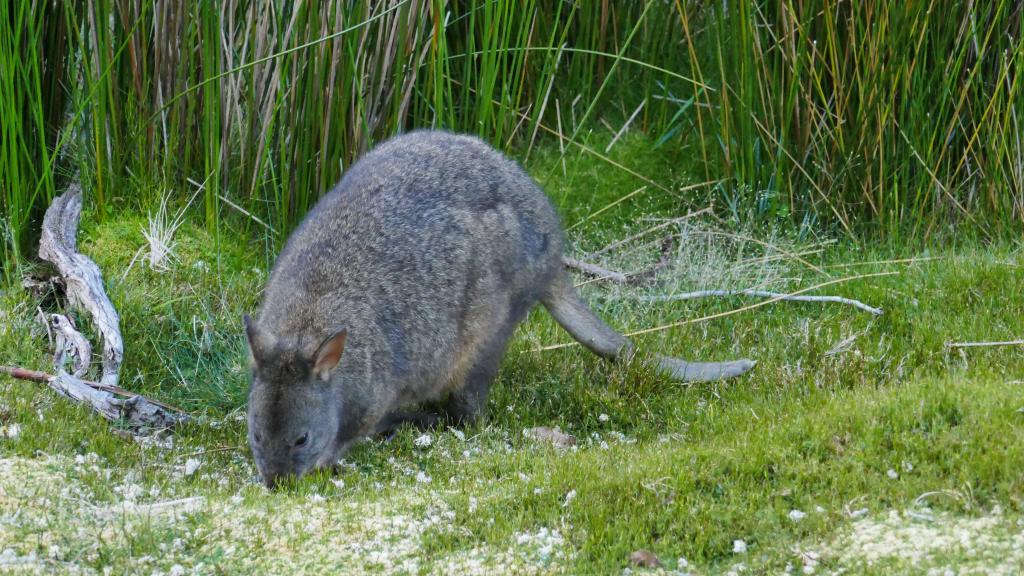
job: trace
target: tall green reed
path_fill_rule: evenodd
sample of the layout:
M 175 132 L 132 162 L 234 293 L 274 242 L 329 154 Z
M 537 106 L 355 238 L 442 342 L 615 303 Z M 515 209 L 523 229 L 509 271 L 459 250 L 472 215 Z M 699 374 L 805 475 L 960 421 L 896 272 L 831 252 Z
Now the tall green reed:
M 479 134 L 503 148 L 561 130 L 561 141 L 584 145 L 589 131 L 628 126 L 651 133 L 656 146 L 687 146 L 703 179 L 717 181 L 730 209 L 807 222 L 826 221 L 852 232 L 870 221 L 891 232 L 927 236 L 944 224 L 964 222 L 981 229 L 1024 219 L 1024 179 L 1020 122 L 1022 51 L 1020 2 L 927 2 L 804 0 L 725 2 L 555 2 L 488 0 L 337 0 L 310 2 L 93 0 L 77 4 L 18 0 L 0 7 L 0 196 L 8 235 L 0 255 L 7 264 L 25 254 L 40 212 L 56 189 L 54 173 L 80 168 L 95 214 L 102 219 L 116 206 L 147 206 L 168 188 L 189 197 L 188 180 L 203 183 L 202 217 L 211 229 L 238 213 L 244 226 L 266 221 L 279 239 L 370 145 L 398 131 L 428 125 Z M 64 141 L 74 146 L 74 154 L 61 153 Z
M 779 2 L 714 3 L 709 11 L 697 11 L 676 2 L 678 17 L 687 31 L 709 24 L 710 38 L 687 38 L 699 48 L 689 53 L 691 68 L 715 89 L 704 96 L 706 106 L 695 108 L 710 164 L 722 166 L 740 206 L 827 218 L 847 229 L 866 221 L 878 223 L 890 233 L 927 237 L 943 224 L 965 223 L 986 233 L 999 226 L 1024 222 L 1019 110 L 1024 102 L 1024 45 L 1021 41 L 1022 7 L 1021 2 L 937 2 L 786 0 Z

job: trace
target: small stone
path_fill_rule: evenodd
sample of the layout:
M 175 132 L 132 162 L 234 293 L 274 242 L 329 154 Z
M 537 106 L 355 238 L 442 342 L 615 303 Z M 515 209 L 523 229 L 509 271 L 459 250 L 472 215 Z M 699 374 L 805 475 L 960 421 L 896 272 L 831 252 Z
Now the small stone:
M 598 417 L 599 422 L 600 422 L 604 423 L 609 421 L 610 417 L 606 414 L 605 413 L 601 413 Z
M 794 509 L 789 512 L 788 516 L 791 521 L 795 522 L 799 522 L 805 518 L 807 514 L 800 510 Z
M 653 552 L 643 549 L 639 549 L 630 554 L 629 561 L 632 565 L 644 568 L 656 568 L 661 566 L 660 560 Z
M 184 472 L 185 476 L 192 476 L 199 469 L 201 465 L 201 461 L 197 459 L 193 458 L 189 458 L 186 462 L 184 466 Z
M 738 554 L 742 554 L 747 552 L 748 547 L 746 541 L 739 539 L 733 540 L 733 553 Z
M 536 427 L 523 430 L 523 435 L 536 441 L 541 442 L 547 442 L 551 444 L 556 448 L 563 449 L 576 445 L 576 438 L 563 432 L 557 428 L 543 427 Z
M 891 479 L 898 479 L 899 475 L 894 469 L 889 469 L 887 472 L 887 476 Z

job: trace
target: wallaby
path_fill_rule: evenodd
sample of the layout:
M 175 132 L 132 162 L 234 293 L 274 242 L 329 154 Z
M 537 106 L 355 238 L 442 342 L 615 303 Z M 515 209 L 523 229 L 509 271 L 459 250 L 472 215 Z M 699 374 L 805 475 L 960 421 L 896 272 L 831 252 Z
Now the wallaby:
M 532 179 L 516 164 L 477 138 L 436 131 L 419 131 L 388 139 L 352 166 L 337 185 L 318 202 L 292 234 L 277 259 L 264 292 L 258 319 L 243 318 L 251 354 L 252 378 L 248 401 L 248 440 L 263 482 L 272 488 L 282 476 L 300 477 L 309 470 L 333 466 L 356 439 L 391 430 L 405 422 L 426 426 L 445 420 L 458 425 L 478 417 L 515 327 L 539 301 L 573 337 L 596 354 L 615 361 L 634 354 L 632 342 L 606 325 L 581 301 L 562 263 L 563 236 L 554 207 Z M 648 361 L 671 378 L 694 381 L 733 377 L 752 368 L 753 361 L 695 363 L 654 355 Z M 442 402 L 440 413 L 413 411 L 417 405 Z

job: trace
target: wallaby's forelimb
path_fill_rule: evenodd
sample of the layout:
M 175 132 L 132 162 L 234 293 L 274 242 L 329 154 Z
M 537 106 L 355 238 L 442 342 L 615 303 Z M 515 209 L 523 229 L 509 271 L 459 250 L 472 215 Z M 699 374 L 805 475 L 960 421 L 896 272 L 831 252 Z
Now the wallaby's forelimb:
M 614 361 L 627 360 L 633 356 L 635 348 L 627 338 L 614 330 L 597 317 L 580 298 L 566 273 L 560 272 L 541 301 L 558 323 L 583 345 L 599 356 Z M 737 376 L 751 369 L 756 363 L 746 359 L 728 362 L 714 362 L 710 363 L 692 362 L 654 354 L 647 362 L 660 372 L 676 380 L 693 382 L 723 379 Z

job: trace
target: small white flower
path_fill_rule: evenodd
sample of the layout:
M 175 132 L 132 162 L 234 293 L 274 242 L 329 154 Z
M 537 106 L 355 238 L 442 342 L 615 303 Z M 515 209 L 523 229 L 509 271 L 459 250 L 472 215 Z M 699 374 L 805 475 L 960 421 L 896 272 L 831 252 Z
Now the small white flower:
M 426 433 L 414 439 L 414 446 L 421 448 L 426 448 L 431 446 L 433 442 L 432 436 Z
M 451 429 L 451 433 L 459 440 L 461 441 L 465 441 L 466 439 L 465 433 L 463 431 L 456 429 Z
M 604 423 L 609 421 L 610 417 L 606 414 L 605 413 L 601 413 L 598 417 L 599 422 L 600 422 Z
M 309 497 L 309 501 L 313 503 L 320 503 L 325 502 L 326 498 L 318 493 L 312 493 Z
M 520 472 L 518 473 L 518 477 L 521 481 L 526 482 L 530 481 L 530 477 L 524 473 Z
M 179 564 L 174 564 L 169 571 L 169 576 L 184 576 L 186 573 L 186 569 Z
M 20 433 L 20 426 L 15 423 L 6 427 L 5 436 L 10 439 L 15 439 L 19 437 Z
M 802 520 L 806 517 L 806 513 L 800 510 L 792 509 L 788 514 L 789 519 L 794 522 L 798 522 Z
M 430 483 L 432 478 L 423 471 L 419 471 L 416 476 L 416 481 L 420 483 Z
M 898 479 L 899 475 L 894 469 L 889 469 L 886 474 L 891 479 Z
M 568 507 L 572 501 L 577 495 L 577 492 L 574 488 L 567 493 L 563 502 L 562 507 Z
M 201 465 L 201 461 L 197 459 L 193 458 L 189 458 L 186 462 L 184 466 L 184 472 L 185 476 L 192 476 L 199 469 Z
M 677 561 L 677 568 L 682 569 L 687 568 L 689 565 L 688 560 L 684 557 L 679 557 Z
M 473 514 L 477 510 L 478 502 L 475 497 L 469 497 L 468 508 L 469 513 Z
M 738 554 L 747 553 L 747 543 L 743 540 L 737 539 L 733 541 L 733 553 Z
M 608 450 L 609 448 L 609 444 L 605 441 L 602 440 L 599 445 L 602 450 Z
M 819 505 L 816 505 L 815 507 L 815 511 L 820 514 L 826 512 L 826 509 L 823 507 Z
M 852 518 L 858 518 L 866 515 L 870 511 L 866 508 L 861 508 L 861 509 L 850 511 L 848 515 Z
M 335 479 L 331 479 L 331 482 L 335 485 L 337 489 L 342 489 L 345 487 L 345 483 L 343 479 L 337 478 Z
M 534 495 L 540 495 L 542 492 L 543 491 L 541 487 L 535 487 L 533 491 Z

